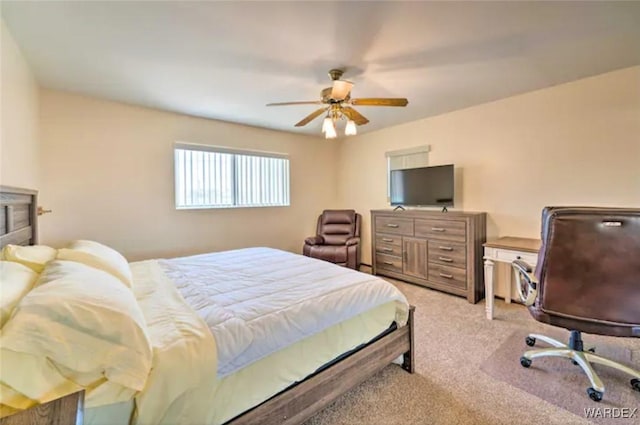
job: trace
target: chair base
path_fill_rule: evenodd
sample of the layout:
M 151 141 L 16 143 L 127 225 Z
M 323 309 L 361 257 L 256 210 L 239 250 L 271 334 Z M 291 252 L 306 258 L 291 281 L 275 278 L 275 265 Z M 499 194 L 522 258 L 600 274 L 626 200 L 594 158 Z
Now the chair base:
M 592 363 L 599 364 L 613 368 L 632 376 L 631 385 L 634 389 L 640 391 L 640 372 L 629 367 L 598 355 L 592 350 L 583 351 L 580 332 L 572 331 L 572 333 L 569 345 L 563 343 L 547 336 L 536 334 L 530 334 L 525 340 L 528 346 L 533 346 L 537 340 L 543 341 L 551 345 L 551 348 L 545 348 L 526 351 L 520 359 L 522 367 L 529 367 L 533 359 L 541 357 L 562 357 L 570 359 L 581 368 L 590 380 L 591 387 L 586 390 L 590 398 L 595 401 L 601 401 L 603 395 L 605 391 L 604 385 L 599 377 L 592 367 Z

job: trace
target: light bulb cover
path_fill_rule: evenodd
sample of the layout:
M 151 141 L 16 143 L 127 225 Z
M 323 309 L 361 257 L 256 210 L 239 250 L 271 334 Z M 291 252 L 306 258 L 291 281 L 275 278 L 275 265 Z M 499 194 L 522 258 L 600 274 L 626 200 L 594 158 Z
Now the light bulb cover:
M 357 133 L 357 128 L 355 122 L 352 120 L 348 120 L 345 129 L 345 135 L 349 136 L 356 135 Z
M 323 121 L 322 128 L 322 133 L 326 133 L 328 128 L 331 127 L 333 127 L 333 122 L 331 118 L 327 116 Z
M 337 133 L 333 122 L 330 122 L 330 125 L 327 126 L 325 133 L 325 137 L 328 139 L 332 139 L 337 137 Z

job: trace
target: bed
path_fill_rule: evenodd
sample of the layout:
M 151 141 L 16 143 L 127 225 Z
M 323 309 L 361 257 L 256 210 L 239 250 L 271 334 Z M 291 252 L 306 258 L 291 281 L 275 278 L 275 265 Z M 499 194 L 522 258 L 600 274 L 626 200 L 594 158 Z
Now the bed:
M 153 346 L 153 367 L 143 389 L 133 397 L 122 396 L 116 403 L 103 403 L 86 411 L 86 421 L 93 424 L 112 423 L 115 417 L 126 423 L 188 423 L 206 417 L 207 423 L 244 424 L 290 424 L 301 423 L 341 395 L 398 358 L 402 358 L 402 367 L 413 374 L 413 310 L 392 286 L 377 278 L 316 260 L 268 248 L 251 248 L 166 260 L 137 262 L 129 265 L 133 277 L 131 289 L 141 309 Z M 35 191 L 2 187 L 0 191 L 2 222 L 0 244 L 33 245 L 37 243 L 35 228 L 37 221 Z M 182 379 L 175 381 L 176 371 L 169 370 L 177 361 L 164 362 L 163 358 L 183 358 L 193 355 L 177 372 Z M 210 400 L 203 409 L 200 417 L 193 400 Z M 167 405 L 166 411 L 158 412 L 158 405 Z M 182 339 L 171 339 L 172 332 Z M 190 327 L 180 329 L 186 321 Z

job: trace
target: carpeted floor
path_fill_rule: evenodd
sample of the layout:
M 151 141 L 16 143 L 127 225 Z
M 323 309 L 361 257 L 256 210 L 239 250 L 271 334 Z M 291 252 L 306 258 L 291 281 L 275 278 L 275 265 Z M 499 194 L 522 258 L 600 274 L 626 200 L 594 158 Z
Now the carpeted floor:
M 522 355 L 527 332 L 516 331 L 491 355 L 481 364 L 481 370 L 493 378 L 498 379 L 532 394 L 537 397 L 580 416 L 584 416 L 584 411 L 586 398 L 585 388 L 589 386 L 581 368 L 572 364 L 569 360 L 555 357 L 543 357 L 535 360 L 529 369 L 523 368 L 517 361 Z M 605 385 L 605 396 L 599 404 L 592 404 L 602 408 L 621 408 L 640 405 L 640 394 L 632 390 L 629 384 L 630 377 L 615 369 L 594 364 L 594 368 Z M 604 357 L 628 365 L 632 364 L 631 350 L 615 343 L 614 339 L 597 344 L 597 352 Z M 617 425 L 622 418 L 613 417 L 592 417 L 591 420 L 598 425 Z M 546 335 L 560 341 L 566 339 L 564 334 L 559 331 L 553 334 L 547 333 Z M 542 341 L 536 341 L 535 348 L 550 347 Z M 636 423 L 640 423 L 640 416 L 638 414 Z
M 392 281 L 407 297 L 410 303 L 416 306 L 416 374 L 411 375 L 394 365 L 389 366 L 310 419 L 306 425 L 433 424 L 473 425 L 496 424 L 593 425 L 582 415 L 577 415 L 483 372 L 480 367 L 514 332 L 552 334 L 558 334 L 559 330 L 535 321 L 523 306 L 496 300 L 496 318 L 492 321 L 485 320 L 484 301 L 474 305 L 461 298 L 400 282 Z M 587 346 L 598 345 L 598 341 L 617 344 L 630 350 L 635 367 L 640 369 L 640 339 L 603 338 L 586 335 L 585 342 Z M 618 424 L 640 424 L 639 411 L 633 420 L 619 419 Z M 585 393 L 584 408 L 598 406 L 589 400 Z M 633 408 L 640 406 L 640 392 L 636 396 L 638 404 L 626 407 Z M 589 381 L 584 377 L 585 391 Z

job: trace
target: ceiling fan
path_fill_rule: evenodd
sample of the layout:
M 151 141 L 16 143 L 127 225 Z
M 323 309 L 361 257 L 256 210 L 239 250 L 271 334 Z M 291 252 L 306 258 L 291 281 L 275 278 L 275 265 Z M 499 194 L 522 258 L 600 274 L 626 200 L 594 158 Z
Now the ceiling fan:
M 351 98 L 351 90 L 354 84 L 348 81 L 339 79 L 343 76 L 344 71 L 340 69 L 332 69 L 327 73 L 333 82 L 333 85 L 322 90 L 320 100 L 314 101 L 298 101 L 290 102 L 270 103 L 265 106 L 305 105 L 309 104 L 326 105 L 313 112 L 294 125 L 297 127 L 302 127 L 326 112 L 326 116 L 323 122 L 322 130 L 326 138 L 333 138 L 337 137 L 335 125 L 341 119 L 346 119 L 347 123 L 345 129 L 345 135 L 355 135 L 357 132 L 356 126 L 367 124 L 370 121 L 351 106 L 392 106 L 403 107 L 408 104 L 407 98 Z

